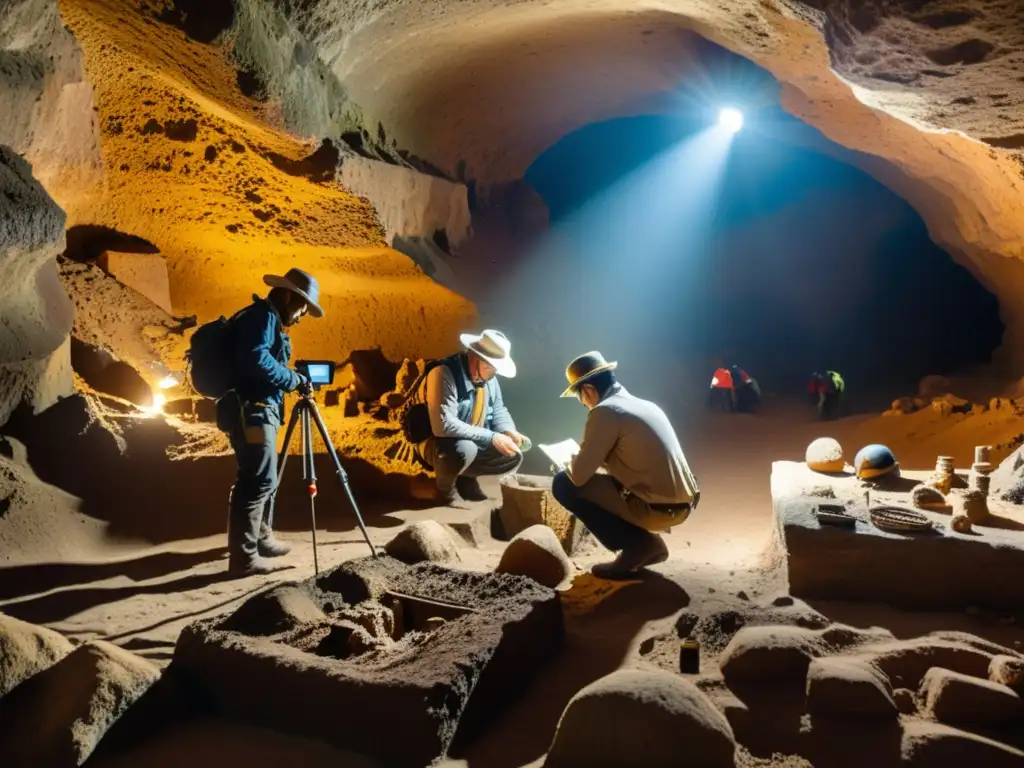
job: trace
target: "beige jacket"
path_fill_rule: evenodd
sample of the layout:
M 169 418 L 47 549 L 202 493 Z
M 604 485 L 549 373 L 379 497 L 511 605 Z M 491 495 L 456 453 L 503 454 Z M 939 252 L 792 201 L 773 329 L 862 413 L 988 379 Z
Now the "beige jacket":
M 664 412 L 654 403 L 632 396 L 619 384 L 589 413 L 580 450 L 570 465 L 569 474 L 575 486 L 583 486 L 602 468 L 637 497 L 651 504 L 666 504 L 692 502 L 699 490 L 672 426 Z

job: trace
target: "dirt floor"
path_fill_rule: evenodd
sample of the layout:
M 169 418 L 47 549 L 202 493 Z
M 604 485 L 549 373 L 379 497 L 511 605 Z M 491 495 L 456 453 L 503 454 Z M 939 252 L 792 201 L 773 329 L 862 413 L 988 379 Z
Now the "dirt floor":
M 827 433 L 845 445 L 848 459 L 865 442 L 887 442 L 907 469 L 930 469 L 938 452 L 955 456 L 959 467 L 969 464 L 975 444 L 1007 445 L 994 453 L 994 462 L 1006 455 L 1020 420 L 1010 411 L 942 416 L 930 410 L 902 416 L 856 416 L 821 426 L 801 403 L 769 403 L 759 416 L 695 413 L 678 427 L 702 489 L 702 506 L 688 521 L 668 534 L 672 557 L 640 581 L 615 583 L 596 580 L 584 571 L 608 555 L 602 552 L 572 559 L 579 572 L 563 596 L 569 648 L 538 680 L 531 691 L 462 756 L 471 765 L 522 767 L 543 756 L 566 702 L 585 684 L 617 668 L 641 663 L 638 649 L 643 640 L 669 631 L 680 611 L 740 602 L 739 592 L 756 601 L 787 593 L 784 571 L 765 557 L 772 523 L 769 477 L 772 460 L 801 460 L 809 440 Z M 299 491 L 281 497 L 280 514 L 288 523 L 280 535 L 295 547 L 273 576 L 227 580 L 223 533 L 146 545 L 110 538 L 91 516 L 82 515 L 73 498 L 35 480 L 49 495 L 38 500 L 48 511 L 46 539 L 78 542 L 51 554 L 6 551 L 0 573 L 0 611 L 49 627 L 78 640 L 103 638 L 163 665 L 169 661 L 177 634 L 191 621 L 228 612 L 271 582 L 306 578 L 314 570 L 305 496 Z M 814 602 L 813 607 L 832 619 L 860 627 L 885 626 L 898 637 L 910 637 L 937 629 L 969 631 L 1010 647 L 1022 647 L 1024 627 L 976 614 L 911 614 L 875 605 Z M 164 475 L 189 487 L 161 489 L 161 467 L 151 467 L 147 484 L 153 498 L 192 495 L 196 509 L 182 509 L 182 523 L 205 514 L 208 531 L 221 530 L 231 472 L 227 456 L 199 460 L 218 464 L 216 473 L 195 472 L 191 486 L 185 475 Z M 318 551 L 321 570 L 369 552 L 341 496 L 323 492 L 318 510 Z M 407 522 L 431 517 L 446 522 L 486 515 L 496 502 L 480 502 L 469 510 L 391 509 L 384 501 L 359 493 L 373 543 L 381 547 Z M 233 755 L 240 728 L 205 721 L 184 725 L 172 740 L 200 740 Z M 494 569 L 505 545 L 489 539 L 478 548 L 462 547 L 460 567 L 470 570 Z M 133 756 L 157 766 L 174 764 L 163 735 Z M 274 765 L 272 755 L 286 753 L 295 760 L 295 741 L 266 734 L 267 750 L 255 764 Z M 309 745 L 311 764 L 328 759 L 322 745 Z M 31 471 L 14 461 L 4 465 L 31 478 Z M 321 489 L 329 489 L 335 479 L 322 472 Z M 501 498 L 495 481 L 485 486 L 494 499 Z M 0 534 L 12 521 L 0 517 Z M 160 528 L 174 529 L 173 515 Z

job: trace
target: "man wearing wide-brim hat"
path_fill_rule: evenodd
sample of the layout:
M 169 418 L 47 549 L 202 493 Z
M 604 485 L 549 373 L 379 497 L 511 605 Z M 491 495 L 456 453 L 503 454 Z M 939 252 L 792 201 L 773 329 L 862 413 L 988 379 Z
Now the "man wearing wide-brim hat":
M 557 500 L 582 522 L 607 549 L 620 553 L 615 561 L 594 566 L 593 574 L 605 578 L 629 578 L 641 569 L 667 560 L 668 548 L 659 533 L 685 521 L 699 501 L 700 492 L 672 426 L 663 410 L 652 402 L 631 395 L 616 379 L 617 362 L 608 362 L 600 352 L 591 351 L 574 359 L 565 370 L 569 385 L 561 397 L 576 397 L 589 411 L 580 450 L 567 467 L 555 475 L 551 491 Z
M 403 424 L 407 439 L 414 443 L 419 456 L 436 474 L 436 488 L 434 499 L 438 504 L 450 506 L 466 501 L 481 501 L 487 498 L 478 481 L 481 476 L 503 475 L 516 471 L 522 462 L 522 451 L 529 449 L 530 441 L 517 430 L 511 415 L 504 403 L 498 377 L 514 378 L 516 366 L 511 356 L 511 341 L 499 330 L 486 329 L 479 334 L 463 334 L 459 337 L 464 350 L 445 359 L 430 361 L 414 394 L 413 405 L 406 413 Z
M 319 318 L 324 314 L 319 302 L 319 286 L 314 276 L 293 267 L 284 276 L 266 275 L 263 281 L 272 288 L 265 299 L 253 294 L 253 303 L 231 318 L 234 353 L 234 388 L 218 401 L 218 425 L 228 433 L 237 463 L 236 481 L 231 492 L 228 528 L 229 570 L 234 575 L 264 574 L 274 570 L 268 559 L 288 554 L 290 547 L 274 537 L 269 501 L 277 486 L 277 432 L 283 421 L 283 394 L 310 387 L 305 377 L 288 367 L 291 355 L 291 341 L 285 329 L 294 326 L 306 314 Z

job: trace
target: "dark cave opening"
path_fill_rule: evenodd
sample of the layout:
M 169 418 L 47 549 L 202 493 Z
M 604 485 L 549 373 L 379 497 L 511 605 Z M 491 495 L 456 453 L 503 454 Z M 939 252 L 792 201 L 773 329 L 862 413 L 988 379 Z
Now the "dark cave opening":
M 535 161 L 525 177 L 550 206 L 553 228 L 563 239 L 560 256 L 576 260 L 565 294 L 578 297 L 580 328 L 563 334 L 580 336 L 581 351 L 599 342 L 609 345 L 608 354 L 623 356 L 645 340 L 662 352 L 712 371 L 716 361 L 737 362 L 757 377 L 766 391 L 798 394 L 812 371 L 827 368 L 842 371 L 849 386 L 863 392 L 912 393 L 919 378 L 929 374 L 949 374 L 989 362 L 1004 333 L 997 301 L 972 275 L 931 240 L 923 220 L 911 206 L 864 172 L 821 151 L 853 156 L 776 107 L 759 109 L 747 129 L 734 136 L 720 163 L 702 162 L 653 177 L 649 168 L 667 164 L 675 148 L 710 130 L 706 114 L 642 116 L 589 125 L 563 139 Z M 615 210 L 614 195 L 642 197 L 642 207 L 623 201 L 621 217 L 612 226 L 626 233 L 609 248 L 609 236 L 591 237 L 579 216 L 603 196 L 605 209 Z M 676 215 L 685 221 L 673 241 L 649 235 L 657 216 Z M 703 205 L 705 218 L 695 218 L 686 208 Z M 676 209 L 670 199 L 687 187 Z

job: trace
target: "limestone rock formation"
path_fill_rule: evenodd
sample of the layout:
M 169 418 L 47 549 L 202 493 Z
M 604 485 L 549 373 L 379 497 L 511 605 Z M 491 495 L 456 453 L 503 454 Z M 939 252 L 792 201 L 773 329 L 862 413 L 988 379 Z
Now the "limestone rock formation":
M 384 549 L 387 554 L 407 564 L 413 564 L 426 561 L 440 563 L 450 563 L 459 560 L 458 547 L 453 537 L 447 528 L 434 520 L 423 520 L 412 523 L 385 545 Z
M 72 307 L 60 284 L 54 259 L 64 243 L 64 214 L 33 177 L 27 162 L 7 148 L 0 146 L 0 424 L 4 423 L 19 404 L 26 402 L 37 412 L 72 391 L 68 336 L 73 322 Z
M 825 643 L 815 631 L 797 627 L 775 626 L 745 627 L 738 632 L 724 651 L 720 659 L 721 670 L 727 682 L 767 682 L 800 679 L 805 675 L 812 660 L 824 654 L 826 649 Z
M 530 577 L 542 585 L 554 588 L 566 580 L 573 573 L 573 567 L 553 530 L 547 526 L 538 524 L 525 529 L 516 535 L 507 546 L 496 569 L 500 573 L 511 573 Z
M 839 657 L 814 659 L 809 666 L 807 677 L 807 704 L 809 712 L 830 715 L 874 718 L 879 717 L 894 718 L 897 714 L 897 707 L 889 681 L 878 669 L 863 660 Z
M 945 768 L 949 766 L 983 765 L 987 768 L 1010 768 L 1021 765 L 1024 760 L 1024 752 L 988 738 L 942 724 L 923 720 L 911 720 L 904 725 L 901 752 L 904 765 L 913 768 Z
M 33 677 L 0 702 L 0 765 L 76 766 L 83 764 L 109 729 L 149 688 L 160 676 L 159 670 L 148 661 L 103 641 L 89 641 L 80 646 L 58 663 Z
M 998 655 L 993 657 L 988 670 L 988 679 L 992 682 L 1006 686 L 1020 693 L 1024 692 L 1024 658 Z
M 940 722 L 954 725 L 967 723 L 984 724 L 1004 724 L 1016 721 L 1024 717 L 1024 704 L 1019 696 L 1007 686 L 984 679 L 970 676 L 933 666 L 927 673 L 922 681 L 920 695 L 924 702 L 924 708 Z
M 82 53 L 76 40 L 64 25 L 57 0 L 7 0 L 0 16 L 0 101 L 5 105 L 0 117 L 0 144 L 7 145 L 31 163 L 35 175 L 51 195 L 62 201 L 64 191 L 72 192 L 75 186 L 89 182 L 100 165 L 99 126 L 94 107 L 93 88 L 86 78 Z
M 567 706 L 558 725 L 551 748 L 544 763 L 545 768 L 564 768 L 587 765 L 597 768 L 632 765 L 662 768 L 680 765 L 681 756 L 693 764 L 712 768 L 733 766 L 736 746 L 732 730 L 727 720 L 698 688 L 678 675 L 662 671 L 621 670 L 595 681 L 576 694 Z
M 73 648 L 72 644 L 60 634 L 46 628 L 34 625 L 0 613 L 0 698 L 4 697 L 24 681 L 50 667 L 65 657 Z

